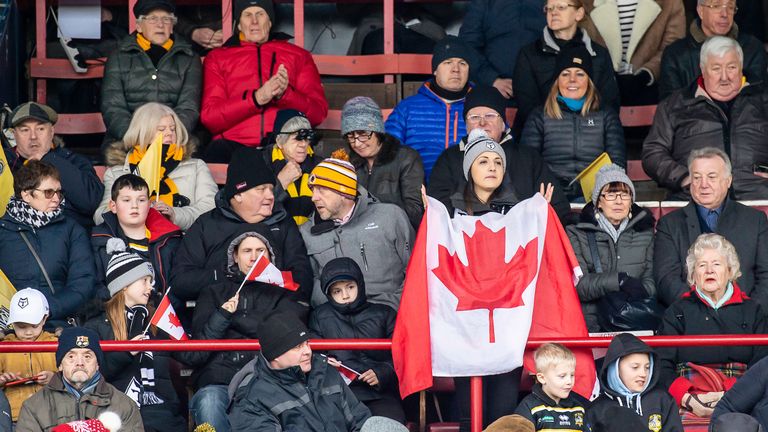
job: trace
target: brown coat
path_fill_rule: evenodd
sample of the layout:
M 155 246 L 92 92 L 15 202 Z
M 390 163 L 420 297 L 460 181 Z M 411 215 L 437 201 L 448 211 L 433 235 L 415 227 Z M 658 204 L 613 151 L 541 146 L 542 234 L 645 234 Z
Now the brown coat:
M 5 373 L 7 372 L 16 373 L 23 377 L 32 377 L 44 371 L 48 371 L 57 372 L 55 354 L 51 352 L 30 352 L 28 353 L 0 353 L 0 373 Z M 4 389 L 5 394 L 10 403 L 13 421 L 17 421 L 22 403 L 28 398 L 44 387 L 40 384 L 25 384 Z M 58 341 L 56 336 L 48 332 L 43 332 L 35 342 Z M 19 342 L 19 340 L 13 333 L 5 337 L 4 342 Z
M 685 15 L 682 0 L 638 0 L 633 29 L 628 49 L 628 57 L 635 73 L 641 69 L 647 69 L 656 81 L 660 75 L 661 56 L 666 46 L 685 36 Z M 588 34 L 592 40 L 608 49 L 614 66 L 614 70 L 618 71 L 621 61 L 622 47 L 617 5 L 615 0 L 584 0 L 585 9 L 587 13 L 580 25 Z
M 121 430 L 136 432 L 143 432 L 144 428 L 138 407 L 134 401 L 101 378 L 92 392 L 76 400 L 74 396 L 65 389 L 61 372 L 57 373 L 45 388 L 35 394 L 23 403 L 16 427 L 16 432 L 50 432 L 55 426 L 77 420 L 85 420 L 97 418 L 102 413 L 108 411 L 116 413 L 120 417 L 122 424 Z

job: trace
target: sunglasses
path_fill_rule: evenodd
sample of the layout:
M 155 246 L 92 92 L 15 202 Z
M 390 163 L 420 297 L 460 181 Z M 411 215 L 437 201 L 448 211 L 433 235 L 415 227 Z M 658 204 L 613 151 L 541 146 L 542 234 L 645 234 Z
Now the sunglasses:
M 58 195 L 59 199 L 61 199 L 64 197 L 64 193 L 62 189 L 41 189 L 35 188 L 33 190 L 42 192 L 45 198 L 48 199 L 52 199 L 54 195 Z
M 291 132 L 282 132 L 278 134 L 283 135 L 287 135 L 296 134 L 295 139 L 299 141 L 314 141 L 316 134 L 313 129 L 301 129 Z

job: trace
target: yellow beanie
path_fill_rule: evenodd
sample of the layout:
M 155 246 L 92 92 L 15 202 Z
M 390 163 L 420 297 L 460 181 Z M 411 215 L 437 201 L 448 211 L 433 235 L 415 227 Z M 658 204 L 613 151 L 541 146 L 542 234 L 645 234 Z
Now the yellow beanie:
M 308 185 L 311 190 L 314 186 L 320 186 L 328 188 L 352 198 L 356 197 L 357 193 L 357 176 L 354 166 L 348 161 L 332 157 L 324 160 L 320 163 L 311 171 L 308 182 Z M 335 152 L 332 156 L 336 156 Z

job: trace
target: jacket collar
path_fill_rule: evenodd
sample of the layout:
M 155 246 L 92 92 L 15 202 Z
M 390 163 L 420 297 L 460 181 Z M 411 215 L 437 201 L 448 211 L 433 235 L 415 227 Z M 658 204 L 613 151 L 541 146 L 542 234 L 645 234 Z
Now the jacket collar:
M 239 32 L 236 31 L 223 45 L 225 47 L 255 46 L 259 45 L 259 44 L 251 42 L 241 41 L 239 37 Z M 262 45 L 275 41 L 288 41 L 294 37 L 284 32 L 270 32 L 268 40 L 260 45 Z
M 359 215 L 365 212 L 369 204 L 378 201 L 362 186 L 358 184 L 358 196 L 351 216 L 348 222 L 351 222 L 357 219 Z M 312 226 L 309 231 L 313 235 L 320 235 L 334 230 L 338 227 L 333 220 L 324 220 L 320 218 L 319 214 L 315 211 L 312 216 L 311 220 Z
M 230 204 L 226 198 L 224 198 L 224 190 L 222 189 L 216 193 L 215 200 L 216 208 L 213 210 L 220 212 L 223 217 L 232 221 L 240 223 L 247 223 L 232 209 Z M 279 202 L 275 201 L 273 207 L 272 215 L 258 223 L 264 223 L 268 225 L 273 225 L 278 223 L 287 217 L 287 213 L 283 206 Z
M 173 53 L 182 52 L 190 56 L 195 54 L 192 45 L 183 37 L 179 36 L 179 33 L 174 33 L 174 41 L 173 45 L 168 52 L 169 55 Z M 124 38 L 119 42 L 118 49 L 122 52 L 139 52 L 143 53 L 144 51 L 138 44 L 136 37 L 137 32 L 135 31 Z
M 89 403 L 98 406 L 109 406 L 111 397 L 113 393 L 103 376 L 99 380 L 92 392 L 82 396 L 89 399 Z M 53 391 L 70 394 L 67 390 L 64 385 L 62 372 L 57 372 L 51 379 L 47 386 L 47 388 Z
M 702 44 L 706 41 L 707 37 L 704 33 L 701 27 L 701 22 L 699 18 L 694 19 L 689 26 L 689 33 L 693 40 L 699 44 Z M 734 22 L 731 29 L 725 36 L 729 37 L 735 40 L 738 40 L 738 25 Z
M 626 228 L 627 230 L 632 227 L 637 231 L 642 231 L 652 229 L 655 221 L 653 216 L 650 212 L 634 203 L 631 204 L 630 214 L 632 215 Z M 593 229 L 598 230 L 600 229 L 595 216 L 597 210 L 592 202 L 585 205 L 579 216 L 578 228 L 583 229 Z
M 560 49 L 556 42 L 554 37 L 548 27 L 546 25 L 543 30 L 542 49 L 544 52 L 555 53 L 559 53 Z M 586 32 L 579 28 L 578 27 L 576 33 L 574 36 L 575 39 L 580 37 L 583 44 L 592 57 L 597 56 L 592 46 L 592 41 Z
M 721 308 L 727 306 L 735 304 L 742 304 L 746 300 L 750 300 L 749 296 L 741 290 L 736 281 L 732 282 L 733 288 L 733 293 L 730 299 L 721 306 Z M 695 287 L 696 286 L 691 286 L 690 290 L 683 294 L 681 298 L 687 298 L 694 299 L 702 304 L 706 307 L 711 309 L 712 307 L 708 302 L 701 298 Z
M 171 235 L 182 236 L 182 230 L 176 225 L 171 222 L 156 210 L 152 208 L 149 211 L 147 219 L 145 223 L 146 227 L 150 234 L 149 239 L 150 244 L 157 242 L 161 239 Z M 125 236 L 120 226 L 116 215 L 110 211 L 106 211 L 102 215 L 105 225 L 112 237 L 118 237 L 123 238 Z M 94 236 L 98 235 L 95 231 Z

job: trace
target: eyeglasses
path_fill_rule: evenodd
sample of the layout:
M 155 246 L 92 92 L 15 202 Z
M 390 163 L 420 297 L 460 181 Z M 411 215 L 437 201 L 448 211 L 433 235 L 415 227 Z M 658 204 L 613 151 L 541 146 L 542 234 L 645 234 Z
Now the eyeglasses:
M 483 115 L 471 115 L 467 116 L 467 121 L 473 124 L 476 124 L 483 120 L 487 123 L 493 122 L 500 117 L 499 113 L 491 112 Z
M 154 25 L 160 22 L 164 25 L 172 24 L 176 24 L 178 18 L 173 15 L 165 16 L 149 15 L 151 16 L 143 16 L 142 20 Z
M 720 13 L 724 11 L 730 14 L 734 14 L 738 11 L 738 7 L 734 4 L 730 4 L 726 3 L 727 4 L 713 4 L 701 5 L 704 7 L 708 8 L 713 11 L 716 11 Z
M 357 141 L 364 143 L 370 140 L 374 133 L 373 131 L 356 131 L 347 133 L 344 137 L 347 140 L 349 144 L 353 144 Z
M 607 201 L 617 201 L 615 200 L 620 199 L 623 201 L 632 199 L 631 198 L 631 194 L 627 192 L 609 192 L 601 194 L 601 197 Z
M 314 141 L 316 133 L 313 129 L 300 129 L 299 130 L 290 132 L 281 132 L 277 135 L 287 135 L 296 134 L 295 139 L 298 141 Z
M 543 9 L 543 13 L 546 14 L 554 12 L 556 10 L 559 12 L 564 12 L 570 7 L 576 8 L 578 6 L 571 4 L 559 4 L 555 5 L 549 6 L 544 6 Z
M 64 193 L 62 189 L 41 189 L 35 188 L 33 190 L 42 192 L 45 198 L 48 199 L 52 199 L 54 195 L 58 195 L 59 199 L 61 199 L 64 197 Z

